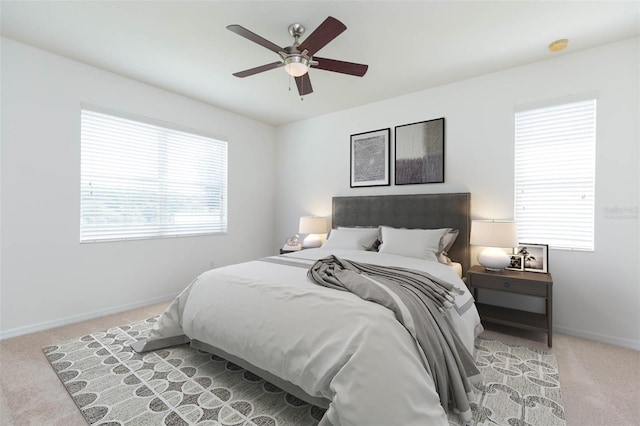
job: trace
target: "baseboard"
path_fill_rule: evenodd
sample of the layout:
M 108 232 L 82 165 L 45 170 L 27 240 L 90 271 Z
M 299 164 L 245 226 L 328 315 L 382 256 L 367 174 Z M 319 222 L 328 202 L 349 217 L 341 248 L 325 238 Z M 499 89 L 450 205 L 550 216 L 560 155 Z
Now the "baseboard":
M 19 327 L 3 331 L 0 331 L 0 340 L 28 334 L 66 325 L 96 318 L 126 311 L 146 306 L 169 301 L 177 297 L 177 294 L 166 295 L 131 303 L 105 309 L 67 317 L 51 321 L 43 322 L 23 327 Z
M 636 350 L 640 350 L 640 342 L 630 339 L 620 338 L 602 334 L 589 332 L 566 327 L 556 326 L 554 325 L 553 331 L 556 332 L 569 335 L 612 345 L 624 347 Z

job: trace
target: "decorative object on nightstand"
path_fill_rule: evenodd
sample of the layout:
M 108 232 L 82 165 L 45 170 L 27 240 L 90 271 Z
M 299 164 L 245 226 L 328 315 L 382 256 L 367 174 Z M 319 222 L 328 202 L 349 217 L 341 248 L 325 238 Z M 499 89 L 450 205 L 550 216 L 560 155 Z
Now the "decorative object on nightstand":
M 291 253 L 289 252 L 299 251 L 302 249 L 302 245 L 300 244 L 299 237 L 298 235 L 294 235 L 294 236 L 288 239 L 287 240 L 285 244 L 280 250 L 280 254 Z
M 315 216 L 305 216 L 300 218 L 299 227 L 299 232 L 302 234 L 308 234 L 304 240 L 302 246 L 305 248 L 314 248 L 322 246 L 322 235 L 327 233 L 328 230 L 326 218 Z
M 507 270 L 522 271 L 524 270 L 524 266 L 523 257 L 521 254 L 511 254 L 513 255 L 509 255 L 510 259 L 510 264 L 503 269 Z
M 472 245 L 484 246 L 485 248 L 477 257 L 479 263 L 489 271 L 500 271 L 505 267 L 510 265 L 511 260 L 510 256 L 501 248 L 509 248 L 511 249 L 517 245 L 516 224 L 512 221 L 484 220 L 472 220 L 470 243 Z
M 482 321 L 501 324 L 531 330 L 547 332 L 548 347 L 552 347 L 552 305 L 553 283 L 551 274 L 514 271 L 488 272 L 482 266 L 474 265 L 468 272 L 468 285 L 473 294 Z M 485 289 L 544 298 L 546 301 L 544 314 L 514 309 L 482 303 L 478 303 L 478 289 Z
M 519 243 L 517 248 L 513 252 L 523 257 L 523 270 L 531 272 L 548 273 L 548 245 L 544 244 L 539 244 Z

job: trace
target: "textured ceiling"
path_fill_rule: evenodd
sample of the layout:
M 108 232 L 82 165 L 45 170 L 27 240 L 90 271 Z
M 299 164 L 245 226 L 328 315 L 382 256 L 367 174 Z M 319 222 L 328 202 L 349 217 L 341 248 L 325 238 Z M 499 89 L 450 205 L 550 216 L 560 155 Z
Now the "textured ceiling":
M 0 2 L 3 36 L 274 125 L 279 125 L 333 112 L 524 64 L 640 35 L 640 1 L 553 2 L 547 1 L 280 1 L 199 1 L 4 1 Z M 276 61 L 276 54 L 227 30 L 228 24 L 238 24 L 283 47 L 293 44 L 286 27 L 292 23 L 301 23 L 310 33 L 328 16 L 334 16 L 347 26 L 347 30 L 318 52 L 318 56 L 368 64 L 369 72 L 362 78 L 312 69 L 309 74 L 315 91 L 300 101 L 295 84 L 281 68 L 243 79 L 232 76 L 234 72 Z M 562 52 L 550 53 L 546 46 L 557 38 L 569 38 L 569 48 Z

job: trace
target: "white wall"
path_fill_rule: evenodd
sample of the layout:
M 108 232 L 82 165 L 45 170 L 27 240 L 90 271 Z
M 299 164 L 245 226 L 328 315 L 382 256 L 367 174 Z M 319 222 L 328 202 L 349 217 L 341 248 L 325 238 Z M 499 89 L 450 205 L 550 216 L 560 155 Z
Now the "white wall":
M 167 299 L 178 293 L 199 273 L 209 268 L 212 261 L 218 266 L 273 254 L 275 135 L 273 127 L 134 81 L 6 39 L 2 39 L 1 220 L 1 336 L 6 337 L 46 327 Z M 80 102 L 88 103 L 169 122 L 196 129 L 224 138 L 229 142 L 229 230 L 227 235 L 89 244 L 79 244 L 80 130 Z
M 2 38 L 2 107 L 0 191 L 0 338 L 170 298 L 213 261 L 216 267 L 270 254 L 297 230 L 298 217 L 305 214 L 331 215 L 331 196 L 470 191 L 473 218 L 509 218 L 513 216 L 513 106 L 592 91 L 598 95 L 598 135 L 596 182 L 596 250 L 592 253 L 551 250 L 550 268 L 554 278 L 554 322 L 556 330 L 640 349 L 640 264 L 638 212 L 640 186 L 639 167 L 639 42 L 634 39 L 564 56 L 285 126 L 277 129 L 168 92 Z M 229 235 L 79 245 L 79 103 L 85 102 L 170 122 L 222 136 L 229 140 Z M 349 135 L 413 122 L 446 117 L 445 183 L 349 189 Z
M 347 195 L 426 193 L 468 191 L 472 194 L 472 218 L 513 218 L 513 162 L 514 106 L 532 102 L 556 99 L 576 94 L 595 92 L 598 100 L 596 184 L 595 252 L 550 251 L 550 268 L 554 281 L 554 324 L 557 331 L 640 349 L 640 282 L 638 264 L 640 259 L 638 213 L 640 185 L 639 180 L 639 42 L 636 38 L 588 50 L 566 54 L 544 61 L 284 126 L 278 129 L 276 193 L 276 246 L 296 232 L 298 216 L 306 214 L 331 215 L 331 196 Z M 446 118 L 445 163 L 445 183 L 350 189 L 349 184 L 349 135 L 383 128 L 395 126 L 439 117 Z

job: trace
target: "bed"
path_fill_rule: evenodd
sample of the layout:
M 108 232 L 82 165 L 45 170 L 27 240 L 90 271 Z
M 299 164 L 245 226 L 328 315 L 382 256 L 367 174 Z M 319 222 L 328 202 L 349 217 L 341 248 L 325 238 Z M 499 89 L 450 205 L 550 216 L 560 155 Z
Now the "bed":
M 471 295 L 454 268 L 446 264 L 392 253 L 343 248 L 327 243 L 325 247 L 276 256 L 210 270 L 197 277 L 171 304 L 161 316 L 147 340 L 136 342 L 132 347 L 139 352 L 186 343 L 224 358 L 260 376 L 301 399 L 327 409 L 320 425 L 428 425 L 447 424 L 447 417 L 440 403 L 439 396 L 414 340 L 389 309 L 351 294 L 316 285 L 307 278 L 308 269 L 319 259 L 333 256 L 356 262 L 421 270 L 453 284 L 461 294 L 456 299 L 454 308 L 445 312 L 467 351 L 472 352 L 474 338 L 483 330 Z M 467 193 L 333 198 L 332 229 L 385 226 L 393 230 L 400 228 L 424 229 L 455 228 L 460 233 L 447 253 L 465 274 L 469 266 L 470 197 Z

